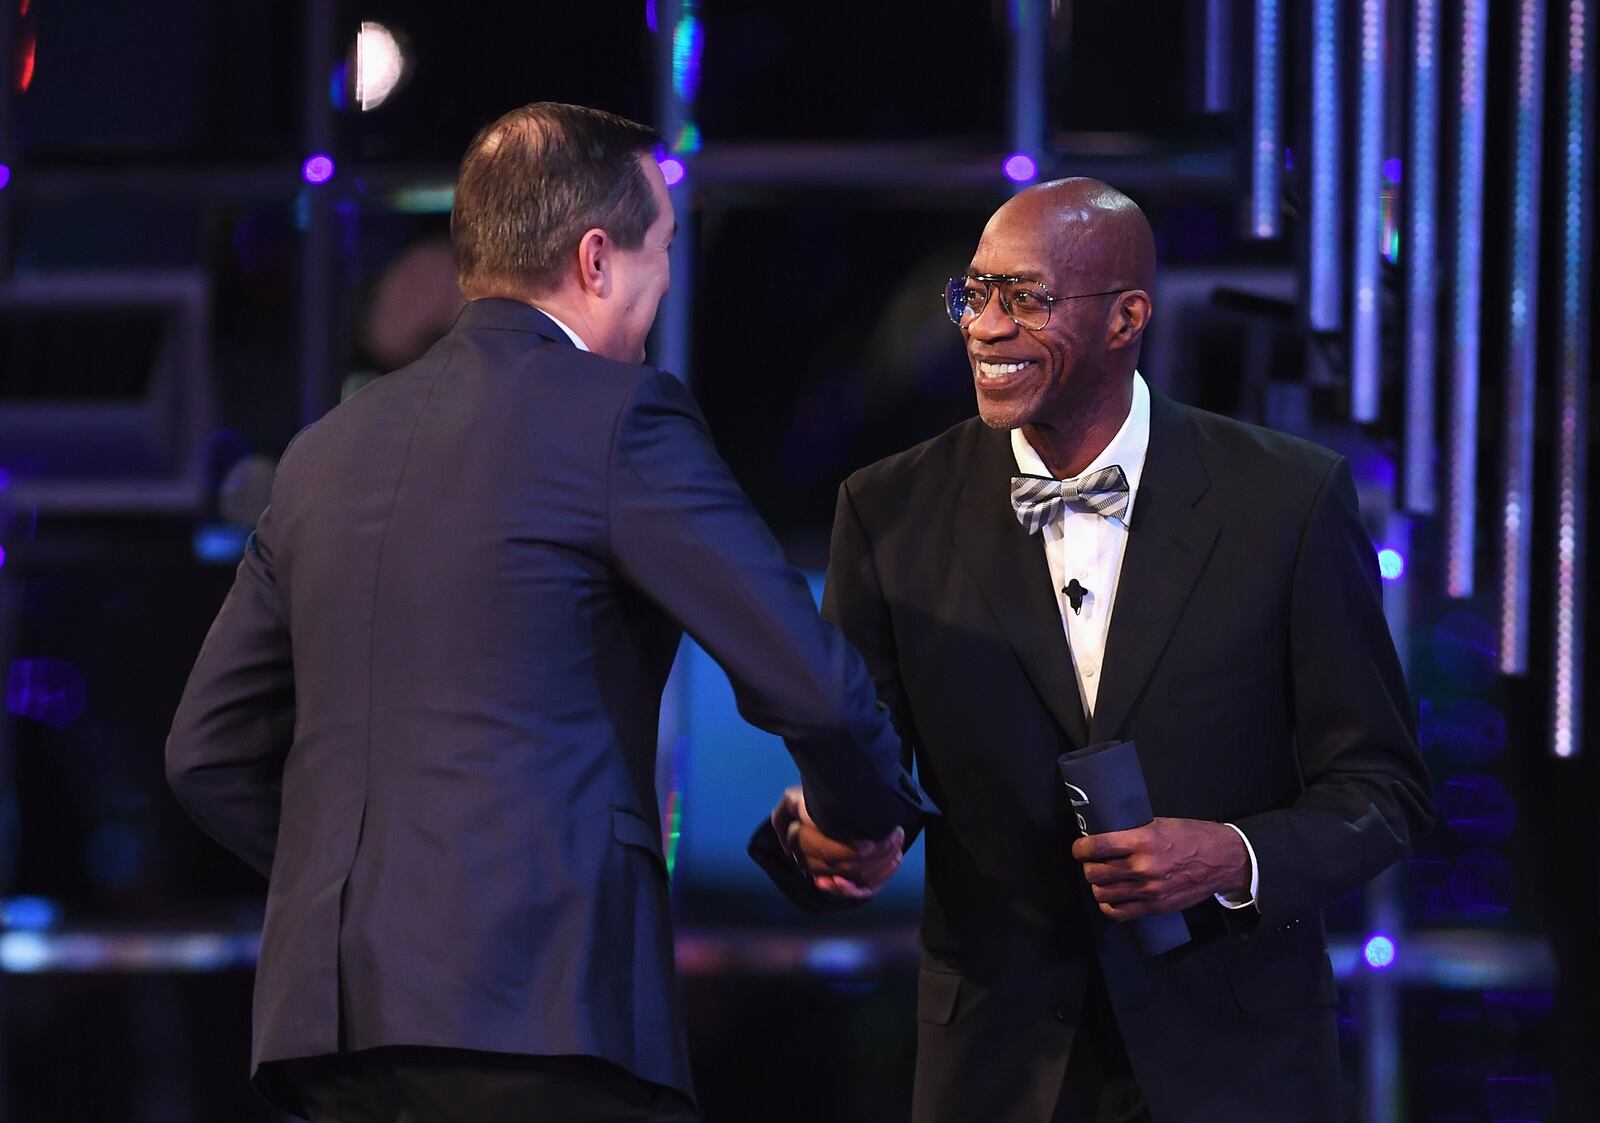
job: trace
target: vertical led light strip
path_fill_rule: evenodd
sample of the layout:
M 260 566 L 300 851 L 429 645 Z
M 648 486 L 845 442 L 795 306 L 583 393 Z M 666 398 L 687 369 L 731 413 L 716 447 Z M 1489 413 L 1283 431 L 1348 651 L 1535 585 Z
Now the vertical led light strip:
M 1013 160 L 1019 155 L 1027 157 L 1035 171 L 1045 165 L 1047 114 L 1049 18 L 1048 0 L 1010 0 L 1010 80 L 1009 97 L 1010 153 Z M 1026 188 L 1034 177 L 1029 175 L 1011 175 L 1016 191 Z
M 1280 232 L 1280 208 L 1282 152 L 1279 67 L 1280 19 L 1278 0 L 1256 0 L 1255 50 L 1254 55 L 1253 141 L 1251 168 L 1250 233 L 1254 238 L 1276 238 Z
M 1475 502 L 1477 479 L 1477 438 L 1479 386 L 1481 281 L 1480 276 L 1483 207 L 1485 86 L 1487 77 L 1487 0 L 1462 0 L 1458 143 L 1453 307 L 1451 341 L 1451 402 L 1446 540 L 1446 587 L 1451 597 L 1470 597 L 1474 591 Z
M 1355 226 L 1352 272 L 1351 412 L 1357 422 L 1374 422 L 1379 414 L 1381 362 L 1380 339 L 1381 316 L 1380 291 L 1383 253 L 1382 204 L 1382 175 L 1384 124 L 1384 38 L 1386 25 L 1385 0 L 1361 0 L 1359 122 L 1356 165 L 1353 179 Z
M 1342 274 L 1343 250 L 1342 242 L 1340 69 L 1339 44 L 1339 0 L 1314 0 L 1312 23 L 1311 190 L 1309 276 L 1309 320 L 1313 331 L 1332 332 L 1341 328 Z
M 1233 31 L 1232 14 L 1233 0 L 1205 0 L 1205 44 L 1204 109 L 1210 113 L 1221 113 L 1232 108 L 1232 77 Z
M 704 35 L 695 0 L 659 0 L 647 9 L 647 20 L 653 15 L 657 39 L 657 119 L 670 156 L 680 170 L 670 188 L 681 230 L 668 251 L 673 284 L 659 306 L 651 357 L 654 365 L 690 382 L 690 322 L 693 297 L 691 215 L 689 205 L 694 154 L 701 149 L 701 136 L 693 115 L 699 86 Z
M 679 229 L 667 252 L 672 284 L 659 305 L 650 357 L 652 364 L 692 384 L 691 315 L 694 297 L 694 217 L 691 204 L 694 155 L 701 149 L 701 137 L 694 117 L 705 35 L 693 0 L 647 0 L 646 23 L 655 35 L 657 122 L 667 148 L 660 162 L 674 203 Z M 685 664 L 681 651 L 663 692 L 658 724 L 657 791 L 662 794 L 663 852 L 667 861 L 669 882 L 674 885 L 685 799 L 685 780 L 693 748 Z
M 1593 0 L 1569 0 L 1564 6 L 1567 15 L 1564 124 L 1560 346 L 1557 375 L 1556 538 L 1552 693 L 1552 750 L 1560 758 L 1578 753 L 1582 742 L 1582 693 L 1584 686 L 1585 569 L 1586 497 L 1589 354 L 1587 337 L 1592 230 L 1591 154 L 1593 141 Z
M 1500 546 L 1499 668 L 1505 674 L 1525 674 L 1528 660 L 1528 613 L 1533 505 L 1533 456 L 1538 307 L 1540 211 L 1545 0 L 1519 0 L 1510 227 L 1511 237 L 1503 425 L 1503 468 Z
M 1406 166 L 1407 234 L 1404 252 L 1407 320 L 1405 367 L 1406 408 L 1402 507 L 1414 514 L 1432 514 L 1436 506 L 1435 435 L 1437 309 L 1436 244 L 1439 104 L 1438 37 L 1438 0 L 1415 0 L 1412 49 L 1410 150 Z

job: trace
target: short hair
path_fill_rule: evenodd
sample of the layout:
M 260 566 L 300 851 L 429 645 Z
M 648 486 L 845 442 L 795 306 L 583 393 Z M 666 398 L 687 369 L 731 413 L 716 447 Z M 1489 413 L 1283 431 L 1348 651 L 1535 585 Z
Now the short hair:
M 510 111 L 478 132 L 463 158 L 450 219 L 461 289 L 468 295 L 537 295 L 557 287 L 584 231 L 603 228 L 623 250 L 636 250 L 661 212 L 637 158 L 660 145 L 659 133 L 647 126 L 594 108 L 541 101 Z

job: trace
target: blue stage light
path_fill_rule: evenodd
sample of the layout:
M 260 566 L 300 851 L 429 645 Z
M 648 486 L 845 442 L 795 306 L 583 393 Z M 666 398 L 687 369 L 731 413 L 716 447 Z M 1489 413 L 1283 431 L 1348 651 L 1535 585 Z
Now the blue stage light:
M 1504 456 L 1500 536 L 1500 591 L 1499 665 L 1503 674 L 1525 674 L 1528 656 L 1528 609 L 1531 590 L 1534 413 L 1537 348 L 1542 124 L 1545 12 L 1544 0 L 1521 0 L 1519 6 L 1513 171 L 1509 221 L 1511 232 L 1509 301 L 1506 310 L 1507 322 L 1505 403 L 1502 418 Z
M 1351 363 L 1351 417 L 1358 422 L 1372 422 L 1378 419 L 1380 400 L 1381 354 L 1381 266 L 1383 257 L 1382 192 L 1383 131 L 1385 109 L 1384 34 L 1386 22 L 1384 0 L 1363 0 L 1361 6 L 1360 77 L 1357 155 L 1353 178 L 1355 226 L 1353 271 Z
M 659 164 L 665 183 L 669 188 L 677 185 L 684 179 L 686 172 L 685 165 L 675 157 L 668 156 L 659 159 Z
M 1437 502 L 1435 424 L 1438 298 L 1436 277 L 1438 141 L 1439 113 L 1438 0 L 1415 0 L 1410 115 L 1411 130 L 1405 270 L 1406 312 L 1404 486 L 1402 507 L 1413 514 L 1433 514 Z
M 1555 365 L 1557 369 L 1554 624 L 1552 663 L 1552 751 L 1560 758 L 1577 754 L 1582 743 L 1583 641 L 1585 626 L 1585 543 L 1587 516 L 1584 482 L 1588 463 L 1589 295 L 1592 231 L 1590 154 L 1593 136 L 1593 0 L 1569 0 L 1566 6 L 1566 84 L 1563 128 L 1564 144 L 1559 333 L 1560 349 Z
M 196 559 L 204 564 L 233 565 L 240 561 L 251 532 L 250 528 L 229 524 L 208 524 L 196 528 L 193 537 L 193 548 Z
M 46 898 L 34 896 L 19 896 L 0 903 L 0 925 L 13 930 L 43 930 L 53 927 L 60 920 L 60 909 L 56 903 Z
M 1389 936 L 1379 933 L 1370 937 L 1363 946 L 1363 956 L 1368 966 L 1376 970 L 1385 970 L 1391 967 L 1395 960 L 1397 951 L 1395 943 Z
M 1476 503 L 1480 357 L 1481 273 L 1485 148 L 1485 91 L 1488 71 L 1487 0 L 1462 0 L 1459 100 L 1458 175 L 1455 204 L 1457 223 L 1455 238 L 1451 379 L 1452 385 L 1446 537 L 1446 589 L 1451 597 L 1471 597 L 1475 588 Z
M 1464 839 L 1479 844 L 1494 845 L 1504 842 L 1512 833 L 1518 818 L 1515 800 L 1504 784 L 1492 775 L 1478 772 L 1459 772 L 1449 777 L 1438 789 L 1438 807 L 1440 815 L 1454 833 Z
M 1257 0 L 1256 13 L 1251 167 L 1250 234 L 1257 238 L 1274 238 L 1280 234 L 1280 183 L 1282 156 L 1279 66 L 1280 33 L 1278 0 Z
M 704 36 L 702 25 L 696 16 L 688 10 L 690 5 L 685 3 L 685 11 L 674 32 L 672 60 L 673 66 L 673 84 L 679 98 L 687 102 L 694 101 L 698 91 Z
M 1313 331 L 1337 331 L 1342 325 L 1342 269 L 1345 253 L 1343 238 L 1342 162 L 1339 27 L 1339 0 L 1315 0 L 1312 19 L 1312 73 L 1310 250 L 1308 263 L 1309 321 Z
M 1404 574 L 1406 569 L 1406 560 L 1400 552 L 1391 548 L 1384 548 L 1378 551 L 1378 558 L 1380 575 L 1384 581 L 1399 581 Z

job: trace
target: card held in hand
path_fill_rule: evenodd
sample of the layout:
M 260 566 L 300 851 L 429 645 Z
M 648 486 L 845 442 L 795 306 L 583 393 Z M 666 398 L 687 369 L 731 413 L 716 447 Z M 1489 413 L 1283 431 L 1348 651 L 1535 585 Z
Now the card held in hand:
M 1079 829 L 1085 835 L 1130 829 L 1146 825 L 1154 818 L 1143 773 L 1133 741 L 1097 743 L 1059 756 L 1058 767 L 1075 812 Z M 1189 942 L 1190 932 L 1181 912 L 1137 919 L 1130 922 L 1137 942 L 1146 954 L 1156 956 Z

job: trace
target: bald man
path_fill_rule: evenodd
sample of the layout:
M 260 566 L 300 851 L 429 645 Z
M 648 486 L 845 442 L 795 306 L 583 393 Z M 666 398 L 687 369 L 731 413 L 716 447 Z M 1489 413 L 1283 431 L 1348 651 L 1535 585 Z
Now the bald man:
M 1300 1122 L 1341 1118 L 1334 990 L 1320 910 L 1402 857 L 1433 815 L 1401 670 L 1381 610 L 1375 553 L 1362 528 L 1348 463 L 1325 448 L 1183 406 L 1151 391 L 1135 367 L 1152 310 L 1155 246 L 1146 218 L 1129 198 L 1096 180 L 1070 179 L 1029 188 L 998 209 L 947 299 L 972 365 L 979 417 L 850 476 L 839 493 L 824 611 L 863 653 L 942 819 L 927 823 L 915 1123 Z M 896 869 L 820 833 L 791 791 L 751 847 L 789 896 L 813 910 L 856 903 Z M 1134 740 L 1157 818 L 1142 829 L 1080 838 L 1055 762 L 1062 752 L 1122 738 Z M 1142 953 L 1126 920 L 1182 912 L 1191 940 L 1159 958 Z

